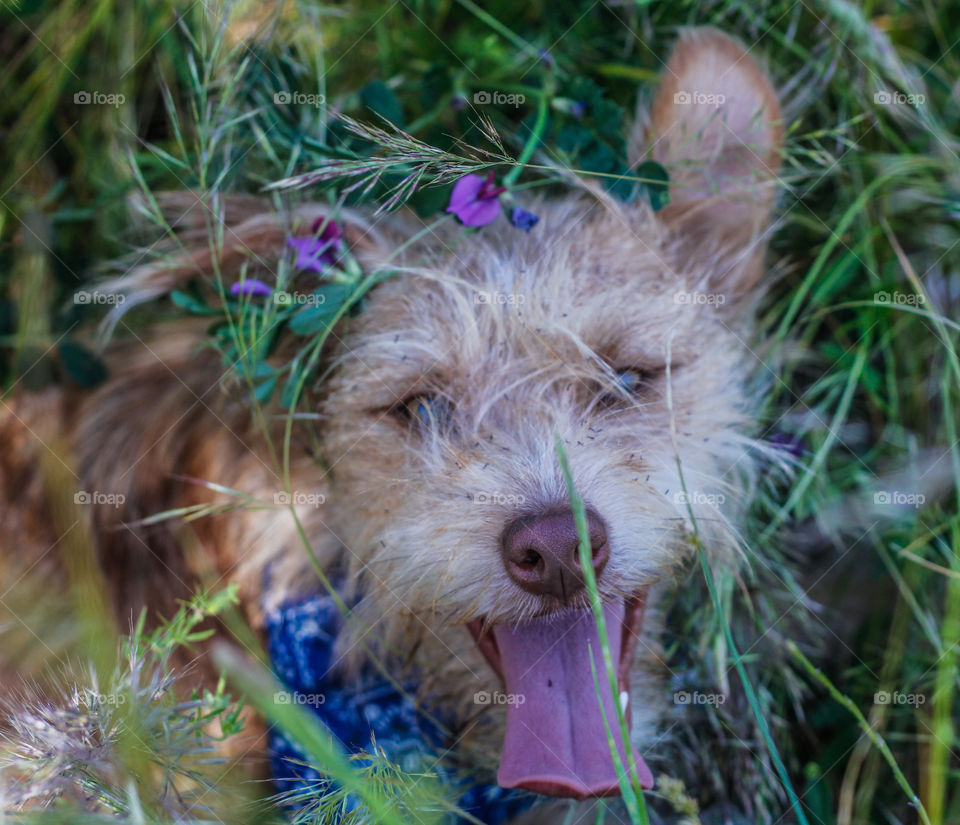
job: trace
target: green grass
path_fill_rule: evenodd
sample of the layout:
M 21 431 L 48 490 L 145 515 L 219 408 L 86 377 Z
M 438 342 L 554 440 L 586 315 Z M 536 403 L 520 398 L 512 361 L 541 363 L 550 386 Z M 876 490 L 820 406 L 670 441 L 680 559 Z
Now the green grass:
M 680 728 L 677 757 L 700 761 L 703 803 L 731 797 L 757 821 L 774 821 L 791 807 L 791 791 L 810 825 L 960 821 L 957 645 L 960 640 L 960 446 L 957 435 L 960 220 L 959 104 L 954 89 L 960 70 L 960 4 L 721 2 L 603 4 L 450 0 L 326 7 L 312 3 L 209 5 L 34 0 L 0 5 L 3 90 L 0 100 L 0 382 L 15 392 L 59 381 L 87 386 L 99 378 L 89 336 L 100 313 L 68 300 L 73 291 L 100 276 L 107 261 L 133 262 L 167 230 L 155 193 L 197 188 L 215 217 L 224 191 L 263 192 L 279 207 L 298 197 L 334 201 L 342 180 L 293 191 L 265 188 L 336 160 L 368 158 L 373 146 L 335 121 L 335 110 L 374 125 L 385 114 L 415 138 L 454 156 L 474 146 L 473 164 L 491 164 L 516 187 L 562 186 L 545 162 L 589 172 L 622 195 L 630 191 L 617 138 L 639 90 L 649 96 L 679 25 L 715 25 L 741 38 L 768 65 L 785 98 L 788 124 L 781 225 L 773 239 L 771 288 L 760 308 L 755 385 L 761 437 L 790 434 L 806 446 L 794 477 L 763 476 L 745 535 L 749 567 L 710 582 L 696 570 L 670 606 L 673 635 L 664 641 L 674 671 L 695 670 L 736 697 L 705 720 Z M 310 336 L 282 372 L 264 373 L 262 334 L 289 320 L 239 305 L 223 313 L 223 281 L 206 300 L 223 319 L 225 352 L 256 396 L 299 397 L 322 345 Z M 370 785 L 371 812 L 396 799 L 397 773 L 365 774 L 326 747 L 319 731 L 308 748 L 313 759 Z M 489 110 L 503 147 L 492 144 L 469 111 L 450 104 L 490 88 L 527 96 L 525 105 Z M 163 811 L 143 798 L 146 783 L 120 805 L 127 822 L 162 821 Z M 450 180 L 415 192 L 409 204 L 427 217 L 445 206 Z M 274 105 L 274 93 L 290 90 L 325 95 L 329 106 Z M 874 496 L 887 490 L 927 496 L 917 508 L 875 505 Z M 926 97 L 922 106 L 884 105 L 874 95 L 887 89 Z M 184 312 L 167 304 L 135 311 L 131 325 Z M 121 106 L 73 103 L 83 91 L 126 96 Z M 924 696 L 923 704 L 874 703 L 876 693 Z M 364 200 L 383 200 L 403 174 L 378 182 Z M 369 286 L 353 271 L 342 272 L 353 301 Z M 591 100 L 591 115 L 581 123 L 569 115 L 572 102 Z M 278 467 L 289 466 L 290 432 L 275 447 Z M 540 50 L 548 48 L 556 66 L 545 67 Z M 248 684 L 251 703 L 267 687 Z M 712 743 L 706 754 L 694 746 L 704 736 Z M 909 302 L 877 301 L 878 292 Z

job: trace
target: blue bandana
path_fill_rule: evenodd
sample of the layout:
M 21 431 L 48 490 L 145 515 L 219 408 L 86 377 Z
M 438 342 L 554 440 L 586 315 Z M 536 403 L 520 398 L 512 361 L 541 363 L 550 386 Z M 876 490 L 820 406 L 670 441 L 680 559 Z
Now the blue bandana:
M 331 667 L 336 639 L 344 618 L 330 594 L 317 594 L 271 611 L 266 622 L 268 651 L 276 674 L 297 701 L 304 700 L 349 753 L 374 752 L 374 741 L 393 763 L 412 770 L 423 764 L 424 755 L 444 750 L 447 734 L 415 707 L 408 684 L 401 690 L 378 673 L 365 673 L 354 683 L 345 683 Z M 505 790 L 495 785 L 474 784 L 463 792 L 458 801 L 459 807 L 489 825 L 499 825 L 528 809 L 535 798 L 526 793 Z M 279 730 L 272 729 L 269 743 L 274 781 L 281 795 L 317 787 L 321 779 L 319 774 L 304 764 L 305 756 Z

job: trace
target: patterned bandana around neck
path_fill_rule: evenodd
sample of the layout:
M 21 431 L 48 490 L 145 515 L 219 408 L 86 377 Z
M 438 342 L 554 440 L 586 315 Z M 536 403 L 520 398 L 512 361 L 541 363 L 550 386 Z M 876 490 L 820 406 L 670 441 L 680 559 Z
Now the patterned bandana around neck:
M 286 686 L 294 700 L 308 704 L 348 753 L 374 752 L 373 740 L 392 762 L 411 772 L 427 766 L 442 775 L 442 769 L 429 757 L 442 754 L 449 745 L 443 732 L 413 703 L 411 685 L 399 689 L 371 666 L 354 683 L 345 682 L 332 666 L 336 639 L 344 620 L 332 596 L 323 592 L 287 603 L 268 614 L 266 626 L 268 650 L 276 675 Z M 459 807 L 488 825 L 500 825 L 528 809 L 535 799 L 532 795 L 485 784 L 460 785 Z M 304 764 L 304 755 L 277 729 L 270 731 L 270 751 L 274 781 L 280 795 L 316 787 L 322 777 Z

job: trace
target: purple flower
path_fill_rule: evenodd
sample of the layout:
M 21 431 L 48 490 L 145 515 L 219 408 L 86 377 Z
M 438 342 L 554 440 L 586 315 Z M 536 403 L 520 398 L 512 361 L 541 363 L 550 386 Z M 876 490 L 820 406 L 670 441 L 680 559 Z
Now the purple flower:
M 455 214 L 464 225 L 472 227 L 484 226 L 495 220 L 500 211 L 499 195 L 505 191 L 505 187 L 494 187 L 494 172 L 492 170 L 485 179 L 478 175 L 469 174 L 458 180 L 453 189 L 447 212 Z
M 341 244 L 341 228 L 335 221 L 325 218 L 318 218 L 311 227 L 312 232 L 310 236 L 288 238 L 288 244 L 296 251 L 297 255 L 294 266 L 298 271 L 311 270 L 317 273 L 322 273 L 325 265 L 331 265 L 336 262 Z
M 256 279 L 249 278 L 242 281 L 235 282 L 230 288 L 230 293 L 235 296 L 241 295 L 248 296 L 267 296 L 272 294 L 273 290 L 268 284 Z
M 511 212 L 509 218 L 512 225 L 517 228 L 529 232 L 539 221 L 539 216 L 536 215 L 519 207 L 514 207 Z
M 571 116 L 579 120 L 585 116 L 588 110 L 588 103 L 584 101 L 573 101 L 570 105 L 569 109 Z

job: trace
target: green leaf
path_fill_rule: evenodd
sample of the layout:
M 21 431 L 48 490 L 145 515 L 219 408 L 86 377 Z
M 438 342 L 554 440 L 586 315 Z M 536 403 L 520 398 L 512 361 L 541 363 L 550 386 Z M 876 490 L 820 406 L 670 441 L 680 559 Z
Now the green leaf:
M 556 143 L 559 149 L 569 154 L 575 154 L 585 147 L 592 143 L 594 139 L 593 133 L 586 127 L 578 123 L 569 123 L 560 130 L 556 137 Z
M 582 151 L 579 157 L 579 165 L 587 171 L 606 173 L 614 173 L 618 165 L 617 158 L 609 147 L 598 141 L 591 144 Z
M 108 377 L 108 370 L 102 361 L 92 352 L 80 344 L 65 338 L 58 344 L 57 348 L 61 364 L 63 368 L 71 380 L 82 388 L 91 389 L 102 383 Z
M 254 396 L 257 401 L 263 404 L 268 403 L 272 397 L 278 383 L 279 374 L 277 370 L 271 365 L 263 361 L 259 361 L 253 365 L 249 375 L 250 379 L 254 385 Z
M 317 334 L 326 330 L 350 295 L 352 290 L 350 286 L 343 284 L 332 284 L 317 289 L 312 295 L 314 299 L 302 307 L 291 319 L 289 327 L 294 334 L 307 336 Z
M 601 87 L 588 77 L 582 76 L 578 76 L 573 78 L 569 85 L 565 90 L 565 94 L 572 99 L 584 102 L 591 108 L 597 105 L 603 98 L 604 93 Z
M 268 378 L 276 375 L 276 369 L 270 364 L 263 362 L 258 362 L 255 366 L 252 372 L 252 378 L 257 379 Z
M 271 399 L 277 386 L 278 380 L 275 375 L 267 380 L 255 386 L 254 391 L 254 396 L 257 401 L 262 404 L 268 403 Z
M 211 316 L 220 314 L 220 310 L 214 308 L 207 305 L 203 300 L 192 294 L 179 290 L 174 290 L 170 295 L 171 300 L 175 306 L 184 309 L 193 314 L 205 316 Z
M 624 176 L 620 178 L 604 178 L 604 186 L 609 192 L 622 201 L 629 204 L 634 202 L 643 189 L 642 185 L 637 183 L 633 178 L 635 173 L 629 169 L 625 165 L 621 165 L 611 170 L 611 172 Z
M 291 368 L 290 374 L 284 384 L 280 396 L 280 403 L 283 408 L 287 410 L 293 409 L 296 401 L 296 395 L 300 378 L 298 367 L 295 361 Z
M 371 110 L 397 126 L 403 126 L 403 113 L 397 97 L 387 85 L 381 81 L 375 79 L 360 91 L 361 102 Z
M 642 185 L 647 194 L 654 211 L 658 211 L 669 203 L 669 174 L 663 166 L 654 161 L 646 161 L 638 166 L 634 174 L 646 180 Z

